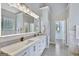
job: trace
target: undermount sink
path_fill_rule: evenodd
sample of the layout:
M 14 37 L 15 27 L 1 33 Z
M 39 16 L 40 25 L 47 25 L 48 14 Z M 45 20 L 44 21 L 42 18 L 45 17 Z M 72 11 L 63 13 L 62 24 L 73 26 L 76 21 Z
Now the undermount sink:
M 29 39 L 27 40 L 33 41 L 38 40 L 43 36 L 37 36 L 37 37 Z
M 38 39 L 34 38 L 32 39 L 27 39 L 30 41 L 34 41 Z

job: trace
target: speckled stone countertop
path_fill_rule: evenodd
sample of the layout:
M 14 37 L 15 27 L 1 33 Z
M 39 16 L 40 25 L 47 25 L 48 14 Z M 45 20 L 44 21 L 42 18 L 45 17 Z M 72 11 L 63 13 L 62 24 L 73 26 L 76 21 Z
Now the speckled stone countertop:
M 13 56 L 14 56 L 21 51 L 26 48 L 27 48 L 35 43 L 37 42 L 35 41 L 41 40 L 39 39 L 45 36 L 46 35 L 42 35 L 40 36 L 34 37 L 27 40 L 21 41 L 23 42 L 18 42 L 7 46 L 3 47 L 0 49 L 1 51 L 2 52 L 8 55 Z

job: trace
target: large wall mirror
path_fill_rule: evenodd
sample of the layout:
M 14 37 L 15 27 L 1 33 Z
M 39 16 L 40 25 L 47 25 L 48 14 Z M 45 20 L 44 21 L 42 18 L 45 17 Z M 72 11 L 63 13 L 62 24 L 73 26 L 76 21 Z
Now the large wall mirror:
M 1 6 L 1 21 L 2 19 L 1 26 L 1 33 L 2 37 L 4 35 L 9 35 L 22 33 L 33 32 L 37 32 L 41 31 L 39 30 L 40 26 L 39 18 L 37 18 L 37 19 L 31 16 L 24 12 L 23 12 L 20 10 L 14 7 L 9 5 L 10 4 L 4 3 L 2 3 Z

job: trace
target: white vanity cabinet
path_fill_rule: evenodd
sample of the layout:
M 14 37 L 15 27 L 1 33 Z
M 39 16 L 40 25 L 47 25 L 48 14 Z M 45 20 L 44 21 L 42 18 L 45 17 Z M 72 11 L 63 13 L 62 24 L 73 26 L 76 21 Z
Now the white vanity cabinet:
M 42 39 L 40 40 L 33 45 L 29 47 L 30 49 L 29 48 L 30 56 L 40 56 L 43 52 L 45 48 L 45 39 Z
M 34 54 L 38 56 L 42 55 L 43 52 L 46 47 L 46 36 L 42 37 L 36 44 L 36 54 Z
M 39 40 L 34 43 L 34 44 L 29 47 L 27 47 L 29 48 L 25 50 L 25 52 L 21 55 L 28 56 L 40 56 L 43 52 L 46 47 L 46 37 L 45 36 L 43 37 Z
M 8 54 L 8 55 L 15 56 L 38 56 L 42 55 L 43 52 L 46 47 L 46 36 L 40 36 L 30 39 L 26 40 L 26 41 L 13 44 L 5 47 L 1 48 L 1 51 Z M 28 42 L 31 40 L 33 41 L 27 44 L 25 43 Z M 25 44 L 26 44 L 26 45 L 25 46 Z M 16 45 L 16 46 L 15 47 L 15 45 Z M 13 50 L 13 48 L 14 48 L 14 49 Z

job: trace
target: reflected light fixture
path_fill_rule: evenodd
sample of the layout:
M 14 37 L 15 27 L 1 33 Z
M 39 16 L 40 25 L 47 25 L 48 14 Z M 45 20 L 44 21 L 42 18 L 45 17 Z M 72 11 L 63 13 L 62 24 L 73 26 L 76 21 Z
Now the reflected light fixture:
M 19 3 L 8 3 L 8 5 L 16 8 L 23 12 L 28 14 L 29 15 L 37 19 L 40 17 L 36 14 L 23 4 Z

